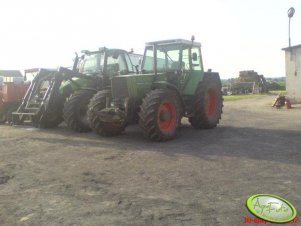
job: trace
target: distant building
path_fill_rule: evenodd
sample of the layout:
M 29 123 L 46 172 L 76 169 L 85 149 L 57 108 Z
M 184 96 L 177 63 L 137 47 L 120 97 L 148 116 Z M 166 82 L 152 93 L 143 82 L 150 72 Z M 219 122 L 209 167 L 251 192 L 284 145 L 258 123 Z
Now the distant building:
M 285 51 L 285 57 L 286 77 L 286 89 L 287 95 L 291 100 L 291 101 L 300 103 L 301 101 L 301 45 L 298 45 L 289 47 L 281 49 Z
M 0 76 L 5 77 L 23 77 L 23 76 L 20 71 L 16 70 L 0 70 Z
M 3 82 L 15 82 L 15 81 L 19 82 L 23 81 L 23 76 L 20 71 L 16 70 L 0 70 L 0 84 L 3 84 Z

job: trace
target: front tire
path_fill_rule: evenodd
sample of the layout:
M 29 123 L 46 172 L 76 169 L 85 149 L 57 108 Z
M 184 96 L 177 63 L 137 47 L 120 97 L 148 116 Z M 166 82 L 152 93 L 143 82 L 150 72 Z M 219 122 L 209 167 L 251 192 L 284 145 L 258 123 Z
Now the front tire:
M 87 116 L 88 105 L 90 100 L 93 96 L 96 93 L 92 90 L 79 90 L 71 95 L 69 99 L 65 102 L 63 112 L 63 116 L 64 120 L 67 125 L 67 127 L 76 132 L 82 133 L 83 132 L 87 132 L 91 131 L 91 129 L 88 121 Z
M 221 83 L 219 75 L 217 73 L 205 75 L 203 81 L 199 85 L 197 89 L 196 93 L 194 97 L 192 109 L 194 109 L 193 116 L 189 117 L 189 121 L 192 126 L 197 129 L 210 129 L 216 127 L 219 122 L 221 118 L 223 103 L 223 99 L 221 89 Z
M 143 135 L 153 141 L 164 141 L 169 140 L 175 138 L 180 124 L 181 114 L 181 106 L 180 101 L 177 95 L 174 91 L 166 89 L 156 89 L 149 92 L 143 100 L 140 110 L 139 117 L 140 117 L 139 124 L 145 134 Z
M 106 103 L 107 99 L 110 100 L 112 99 L 111 92 L 106 90 L 102 91 L 100 91 L 94 95 L 89 104 L 88 109 L 87 116 L 88 114 L 88 119 L 91 129 L 101 136 L 116 136 L 121 134 L 124 130 L 126 126 L 125 122 L 116 123 L 112 123 L 106 122 L 101 119 L 97 113 L 105 108 L 106 108 Z

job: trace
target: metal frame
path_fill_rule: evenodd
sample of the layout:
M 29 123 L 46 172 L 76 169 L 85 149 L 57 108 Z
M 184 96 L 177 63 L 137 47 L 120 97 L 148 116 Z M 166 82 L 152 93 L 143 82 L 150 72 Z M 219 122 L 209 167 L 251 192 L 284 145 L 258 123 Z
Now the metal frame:
M 177 44 L 188 45 L 198 46 L 201 47 L 201 43 L 188 40 L 182 39 L 168 39 L 170 40 L 166 40 L 158 41 L 148 42 L 145 44 L 146 46 L 159 45 Z

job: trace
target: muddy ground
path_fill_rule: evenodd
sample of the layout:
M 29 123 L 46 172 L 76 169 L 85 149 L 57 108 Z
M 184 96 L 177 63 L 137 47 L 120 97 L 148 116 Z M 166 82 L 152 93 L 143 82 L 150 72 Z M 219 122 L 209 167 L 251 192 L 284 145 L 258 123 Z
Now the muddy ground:
M 169 142 L 155 143 L 145 140 L 138 126 L 130 126 L 122 136 L 111 138 L 102 138 L 92 133 L 78 134 L 71 132 L 62 124 L 59 128 L 48 130 L 39 130 L 26 126 L 13 127 L 6 125 L 0 125 L 0 225 L 28 225 L 32 226 L 51 225 L 213 225 L 243 225 L 244 217 L 252 217 L 244 205 L 250 195 L 258 193 L 269 193 L 281 196 L 294 204 L 300 216 L 301 208 L 301 106 L 291 110 L 270 108 L 275 96 L 266 96 L 253 99 L 225 102 L 223 118 L 219 127 L 212 130 L 196 130 L 190 127 L 187 121 L 183 119 L 183 125 L 177 139 Z

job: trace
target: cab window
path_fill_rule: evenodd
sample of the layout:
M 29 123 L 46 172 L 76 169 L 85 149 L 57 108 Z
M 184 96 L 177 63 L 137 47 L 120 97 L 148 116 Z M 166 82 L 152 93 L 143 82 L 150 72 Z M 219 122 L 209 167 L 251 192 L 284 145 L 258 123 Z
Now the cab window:
M 110 75 L 123 74 L 127 74 L 128 72 L 128 71 L 125 60 L 120 53 L 116 52 L 113 52 L 109 54 L 107 60 L 107 74 Z
M 126 53 L 125 55 L 125 59 L 127 64 L 128 70 L 130 73 L 133 72 L 133 68 L 132 63 L 128 55 Z
M 181 69 L 180 58 L 180 48 L 182 48 L 178 45 L 170 45 L 168 46 L 164 46 L 160 47 L 160 45 L 157 50 L 157 71 L 160 72 L 164 72 L 168 70 L 179 70 Z
M 187 48 L 188 49 L 183 49 L 182 54 L 182 69 L 185 70 L 190 70 L 190 64 L 189 53 L 189 49 Z
M 144 72 L 149 72 L 153 71 L 153 69 L 154 57 L 153 59 L 154 52 L 152 47 L 147 47 L 145 51 L 144 57 L 145 56 L 143 61 L 142 70 Z

